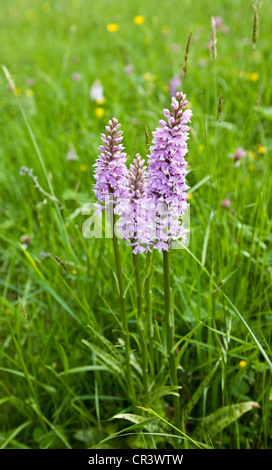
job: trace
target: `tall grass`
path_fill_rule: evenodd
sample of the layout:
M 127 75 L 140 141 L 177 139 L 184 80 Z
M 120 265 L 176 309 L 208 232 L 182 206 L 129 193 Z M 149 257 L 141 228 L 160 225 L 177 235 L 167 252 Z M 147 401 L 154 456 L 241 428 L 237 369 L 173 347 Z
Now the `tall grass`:
M 1 300 L 0 399 L 0 447 L 8 448 L 166 448 L 175 446 L 178 440 L 183 447 L 242 448 L 271 448 L 271 88 L 270 5 L 264 1 L 260 9 L 259 30 L 255 52 L 252 47 L 252 7 L 246 0 L 222 2 L 215 7 L 211 2 L 150 2 L 86 2 L 36 2 L 30 7 L 26 0 L 1 3 L 0 10 L 5 22 L 0 34 L 4 46 L 1 60 L 15 81 L 17 97 L 9 88 L 3 72 L 0 79 L 1 122 L 0 169 L 1 196 L 0 215 L 0 296 Z M 99 135 L 108 119 L 115 115 L 123 125 L 127 152 L 131 162 L 135 149 L 145 156 L 146 142 L 145 125 L 151 134 L 169 101 L 168 82 L 182 69 L 187 39 L 192 29 L 186 75 L 181 87 L 189 98 L 194 114 L 188 158 L 190 165 L 191 242 L 188 250 L 175 250 L 171 255 L 172 308 L 175 319 L 175 361 L 180 392 L 181 428 L 176 429 L 172 404 L 177 390 L 170 382 L 164 311 L 162 254 L 154 253 L 151 259 L 138 256 L 147 334 L 152 340 L 147 349 L 148 376 L 146 385 L 143 380 L 141 342 L 137 320 L 137 280 L 130 247 L 121 246 L 120 252 L 131 353 L 131 370 L 135 392 L 135 405 L 133 409 L 127 387 L 124 347 L 124 326 L 121 316 L 113 246 L 110 239 L 84 239 L 81 230 L 85 218 L 81 208 L 92 199 L 92 166 L 98 153 Z M 216 74 L 212 73 L 214 62 L 206 46 L 210 38 L 210 18 L 221 15 L 230 32 L 217 31 Z M 103 82 L 106 102 L 101 106 L 89 100 L 89 88 L 97 77 Z M 45 192 L 55 196 L 59 203 L 41 193 L 30 178 L 18 175 L 22 166 L 32 168 Z M 248 152 L 238 167 L 228 155 L 241 146 Z M 66 161 L 70 141 L 74 144 L 79 160 Z M 117 33 L 109 33 L 105 27 L 112 22 L 120 24 Z M 220 94 L 223 100 L 221 121 L 218 125 L 217 107 Z M 144 15 L 147 21 L 138 26 L 133 23 L 133 16 Z M 123 72 L 126 64 L 134 64 L 134 70 L 130 75 Z M 103 107 L 105 114 L 101 119 L 96 116 L 96 107 Z M 81 82 L 75 82 L 71 77 L 72 72 L 81 73 Z M 220 206 L 223 198 L 231 201 L 230 209 Z M 36 78 L 34 87 L 26 83 L 30 77 Z

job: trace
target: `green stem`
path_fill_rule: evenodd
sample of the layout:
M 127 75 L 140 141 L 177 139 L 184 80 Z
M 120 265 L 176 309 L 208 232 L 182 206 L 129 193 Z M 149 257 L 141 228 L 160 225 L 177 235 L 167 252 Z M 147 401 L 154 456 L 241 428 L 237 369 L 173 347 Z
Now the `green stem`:
M 148 252 L 146 256 L 146 272 L 145 287 L 146 309 L 147 336 L 148 340 L 149 349 L 150 363 L 151 370 L 153 376 L 155 363 L 154 354 L 154 349 L 153 345 L 154 337 L 154 328 L 152 315 L 151 302 L 151 278 L 152 262 L 151 264 L 152 257 L 152 253 Z
M 170 267 L 169 252 L 163 250 L 164 283 L 165 314 L 166 331 L 167 349 L 167 353 L 169 364 L 171 385 L 176 386 L 178 385 L 177 371 L 175 359 L 175 351 L 173 351 L 174 343 L 174 317 L 171 310 L 171 302 L 170 279 Z M 181 429 L 180 396 L 173 396 L 174 416 L 174 422 L 176 428 Z
M 126 375 L 128 383 L 128 389 L 130 397 L 133 403 L 135 403 L 135 393 L 131 370 L 130 359 L 130 339 L 126 312 L 125 299 L 123 287 L 122 276 L 121 260 L 119 251 L 118 240 L 115 234 L 115 222 L 116 224 L 115 214 L 113 214 L 113 242 L 118 282 L 120 303 L 122 328 L 124 335 L 125 349 L 126 371 Z
M 139 264 L 137 255 L 133 254 L 134 271 L 136 283 L 137 293 L 137 298 L 138 318 L 138 322 L 140 333 L 140 341 L 142 356 L 143 383 L 144 391 L 145 395 L 147 392 L 148 385 L 147 374 L 147 355 L 146 342 L 144 333 L 144 329 L 143 308 L 143 301 L 142 286 L 141 282 Z

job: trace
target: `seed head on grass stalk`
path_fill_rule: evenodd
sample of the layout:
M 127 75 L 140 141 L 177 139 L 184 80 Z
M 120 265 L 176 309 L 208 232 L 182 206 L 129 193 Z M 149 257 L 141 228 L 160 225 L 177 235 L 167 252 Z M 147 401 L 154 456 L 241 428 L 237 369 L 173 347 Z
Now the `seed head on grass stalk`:
M 186 76 L 187 71 L 188 57 L 190 44 L 192 33 L 192 31 L 190 31 L 190 33 L 188 37 L 186 47 L 184 59 L 184 64 L 181 72 L 184 77 Z
M 215 19 L 213 16 L 211 19 L 211 28 L 212 38 L 211 45 L 212 55 L 215 60 L 217 56 L 217 49 L 216 45 L 217 41 L 216 32 L 216 24 Z
M 252 40 L 253 42 L 253 50 L 257 49 L 256 48 L 256 45 L 259 33 L 259 2 L 256 3 L 258 4 L 253 4 L 252 7 L 254 11 L 253 20 Z

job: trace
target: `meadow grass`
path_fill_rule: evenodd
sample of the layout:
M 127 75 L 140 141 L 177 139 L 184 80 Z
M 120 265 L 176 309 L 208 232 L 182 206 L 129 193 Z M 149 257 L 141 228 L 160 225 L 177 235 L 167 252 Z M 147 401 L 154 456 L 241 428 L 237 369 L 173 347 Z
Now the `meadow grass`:
M 272 146 L 270 5 L 264 1 L 260 9 L 260 31 L 254 51 L 252 40 L 253 8 L 247 0 L 232 0 L 217 2 L 188 0 L 121 2 L 17 0 L 1 2 L 1 61 L 15 81 L 15 91 L 11 90 L 3 71 L 0 78 L 1 130 L 0 161 L 1 204 L 0 209 L 0 297 L 1 301 L 0 398 L 0 448 L 168 448 L 176 446 L 191 447 L 262 449 L 272 447 L 271 420 L 271 262 L 271 150 Z M 173 401 L 177 388 L 170 385 L 164 320 L 163 257 L 157 251 L 151 256 L 150 277 L 146 277 L 146 256 L 138 255 L 145 309 L 150 300 L 148 294 L 150 281 L 153 344 L 147 355 L 149 375 L 146 392 L 142 374 L 141 337 L 138 330 L 136 287 L 131 249 L 119 243 L 132 353 L 131 365 L 136 396 L 134 407 L 129 397 L 126 379 L 124 345 L 113 247 L 110 239 L 85 239 L 82 234 L 84 204 L 93 200 L 93 164 L 98 155 L 99 135 L 110 118 L 115 115 L 122 124 L 124 142 L 130 163 L 136 152 L 146 156 L 146 132 L 150 141 L 164 109 L 170 107 L 169 82 L 183 67 L 186 42 L 192 30 L 186 78 L 181 77 L 181 90 L 187 94 L 193 114 L 189 145 L 190 243 L 188 249 L 171 251 L 171 300 L 175 322 L 176 360 L 180 389 L 182 429 L 174 429 Z M 206 45 L 211 39 L 211 16 L 221 16 L 229 31 L 217 29 L 217 58 L 213 59 Z M 90 86 L 99 78 L 104 86 L 105 104 L 96 104 L 89 96 Z M 241 146 L 247 151 L 237 166 L 228 155 Z M 20 176 L 21 167 L 32 168 L 41 188 L 28 176 Z M 79 158 L 69 162 L 66 157 L 71 143 Z M 222 116 L 218 123 L 218 101 L 222 94 Z M 118 23 L 118 31 L 108 32 L 107 24 Z M 132 19 L 141 14 L 146 20 L 138 25 Z M 228 209 L 220 204 L 225 198 L 232 202 Z M 134 70 L 128 75 L 123 68 L 133 64 Z M 72 73 L 80 73 L 81 81 L 72 80 Z

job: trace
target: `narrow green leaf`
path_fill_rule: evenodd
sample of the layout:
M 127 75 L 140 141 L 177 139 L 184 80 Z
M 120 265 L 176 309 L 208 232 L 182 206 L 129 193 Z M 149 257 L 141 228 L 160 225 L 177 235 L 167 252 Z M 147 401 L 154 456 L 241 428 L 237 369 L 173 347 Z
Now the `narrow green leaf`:
M 208 182 L 210 179 L 210 175 L 206 175 L 206 176 L 191 188 L 190 191 L 191 194 L 198 189 L 204 184 Z
M 200 425 L 198 425 L 194 433 L 194 436 L 196 439 L 200 437 L 203 431 L 203 430 L 212 438 L 217 434 L 223 430 L 232 423 L 234 422 L 247 412 L 255 408 L 259 408 L 261 406 L 257 403 L 252 401 L 241 403 L 223 407 L 217 410 L 203 419 Z
M 138 406 L 138 408 L 139 408 L 156 417 L 160 420 L 165 423 L 180 434 L 189 441 L 199 448 L 204 447 L 206 447 L 206 445 L 197 442 L 193 439 L 187 435 L 182 431 L 169 422 L 164 418 L 160 416 L 160 415 L 150 408 L 147 408 Z
M 125 436 L 128 431 L 132 431 L 136 430 L 140 428 L 146 427 L 146 425 L 154 423 L 154 421 L 158 421 L 153 418 L 149 418 L 142 421 L 140 422 L 132 425 L 116 433 L 114 433 L 109 436 L 101 441 L 97 444 L 95 446 L 91 447 L 91 449 L 95 449 L 100 447 L 100 446 L 106 442 L 119 436 Z
M 101 341 L 101 343 L 105 345 L 105 346 L 113 355 L 118 356 L 118 353 L 112 343 L 108 340 L 91 326 L 89 325 L 87 325 L 87 328 L 91 329 L 91 330 L 96 337 Z
M 186 423 L 192 410 L 198 401 L 202 394 L 205 388 L 207 387 L 211 380 L 214 374 L 218 367 L 219 363 L 220 363 L 222 358 L 220 358 L 215 365 L 211 371 L 205 378 L 203 381 L 199 386 L 188 403 L 184 408 L 182 412 L 184 423 Z
M 179 390 L 183 387 L 179 386 L 173 386 L 169 385 L 171 386 L 166 386 L 154 387 L 152 390 L 152 400 L 154 401 L 161 398 L 161 397 L 169 395 L 177 396 L 179 397 L 178 389 Z
M 189 341 L 194 332 L 199 328 L 199 327 L 204 325 L 205 324 L 201 321 L 197 326 L 186 335 L 180 339 L 177 343 L 175 343 L 171 352 L 175 352 L 175 351 L 180 345 L 180 344 L 184 342 L 183 346 L 181 348 L 176 356 L 176 367 L 178 367 L 180 360 L 182 356 L 187 348 L 189 344 Z
M 142 416 L 129 413 L 122 413 L 114 416 L 114 418 L 119 419 L 123 419 L 127 420 L 136 424 L 142 423 L 146 421 L 146 418 Z
M 26 421 L 28 422 L 23 423 L 17 427 L 17 428 L 12 431 L 1 446 L 0 449 L 2 449 L 6 448 L 9 443 L 25 428 L 31 424 L 30 421 Z
M 65 351 L 61 343 L 58 343 L 58 347 L 60 352 L 60 354 L 62 361 L 65 373 L 67 373 L 67 372 L 69 368 L 69 362 Z
M 65 371 L 60 372 L 58 375 L 62 376 L 63 375 L 70 374 L 74 374 L 92 371 L 105 371 L 108 369 L 104 366 L 98 365 L 85 365 L 87 366 L 82 366 L 74 368 L 69 369 Z
M 107 368 L 109 372 L 114 373 L 123 378 L 124 378 L 124 370 L 123 370 L 121 362 L 111 356 L 110 354 L 106 353 L 94 344 L 82 339 L 82 343 L 84 344 L 90 349 L 97 354 L 97 355 L 103 362 Z
M 214 213 L 213 210 L 210 214 L 208 221 L 206 230 L 204 240 L 202 252 L 202 257 L 201 262 L 203 266 L 205 265 L 206 257 L 207 250 L 209 237 L 211 224 L 212 220 L 214 217 Z

